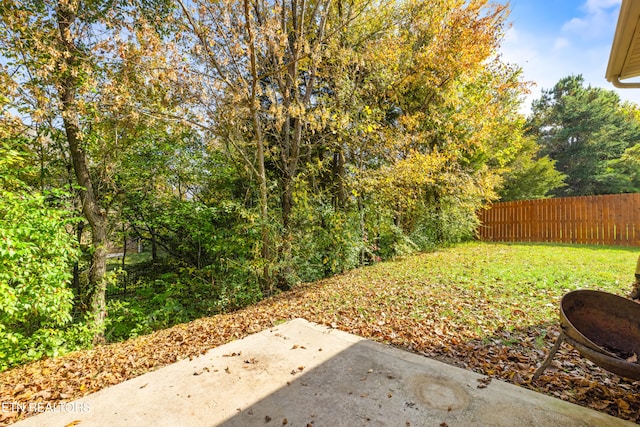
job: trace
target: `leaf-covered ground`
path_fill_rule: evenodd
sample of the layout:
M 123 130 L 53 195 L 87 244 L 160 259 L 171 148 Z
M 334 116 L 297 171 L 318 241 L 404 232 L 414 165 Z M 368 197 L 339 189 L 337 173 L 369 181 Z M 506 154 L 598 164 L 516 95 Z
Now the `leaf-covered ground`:
M 0 373 L 0 400 L 3 404 L 0 424 L 8 424 L 32 414 L 11 411 L 7 404 L 50 403 L 72 400 L 181 359 L 199 355 L 211 348 L 272 326 L 286 320 L 299 317 L 418 353 L 625 419 L 640 423 L 640 381 L 631 381 L 607 372 L 583 358 L 570 346 L 563 344 L 549 369 L 536 381 L 531 381 L 534 370 L 545 358 L 559 333 L 558 302 L 567 291 L 580 288 L 599 289 L 622 295 L 630 288 L 638 252 L 627 249 L 533 245 L 483 244 L 474 243 L 357 270 L 319 282 L 303 285 L 253 306 L 232 313 L 201 319 L 131 340 L 41 361 Z

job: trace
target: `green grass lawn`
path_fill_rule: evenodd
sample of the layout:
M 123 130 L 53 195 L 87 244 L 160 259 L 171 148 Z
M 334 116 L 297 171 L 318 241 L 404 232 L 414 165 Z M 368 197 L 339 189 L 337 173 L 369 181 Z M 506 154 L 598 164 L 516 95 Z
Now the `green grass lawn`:
M 347 275 L 351 284 L 344 296 L 346 304 L 358 305 L 357 295 L 366 289 L 376 293 L 373 305 L 368 297 L 360 309 L 376 311 L 375 306 L 394 304 L 400 306 L 410 304 L 410 314 L 416 318 L 443 317 L 467 330 L 472 329 L 481 336 L 499 327 L 516 328 L 557 319 L 558 301 L 565 293 L 577 289 L 597 289 L 623 295 L 628 293 L 633 279 L 639 250 L 634 248 L 576 246 L 541 244 L 504 244 L 470 243 L 430 253 L 421 254 L 355 271 Z

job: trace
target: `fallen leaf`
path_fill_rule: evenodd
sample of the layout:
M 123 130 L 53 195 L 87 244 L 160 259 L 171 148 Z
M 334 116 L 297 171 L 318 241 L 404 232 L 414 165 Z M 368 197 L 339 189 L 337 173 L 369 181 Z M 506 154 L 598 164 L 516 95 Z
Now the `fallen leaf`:
M 609 406 L 612 402 L 608 401 L 602 401 L 600 402 L 594 402 L 592 405 L 593 408 L 599 410 L 603 410 Z
M 252 306 L 232 312 L 199 319 L 129 340 L 32 363 L 0 372 L 0 394 L 22 405 L 32 401 L 35 394 L 47 389 L 52 394 L 39 396 L 46 404 L 75 399 L 182 359 L 192 359 L 213 348 L 275 326 L 282 320 L 300 317 L 321 325 L 332 325 L 361 336 L 430 357 L 484 375 L 637 423 L 640 422 L 640 398 L 637 383 L 623 379 L 589 362 L 568 344 L 563 344 L 554 357 L 552 364 L 537 381 L 530 381 L 535 368 L 543 362 L 561 332 L 557 316 L 558 302 L 565 289 L 538 289 L 538 283 L 520 283 L 525 293 L 507 296 L 502 291 L 505 278 L 496 274 L 496 280 L 457 278 L 449 278 L 443 270 L 445 253 L 437 252 L 417 255 L 387 266 L 405 275 L 429 268 L 434 279 L 425 279 L 426 286 L 417 286 L 413 278 L 389 279 L 391 275 L 373 273 L 370 269 L 358 270 L 315 283 L 303 284 Z M 474 270 L 490 260 L 458 257 L 454 262 L 461 262 Z M 460 316 L 464 311 L 474 318 L 472 323 Z M 539 318 L 543 311 L 553 312 L 553 317 Z M 511 248 L 501 247 L 501 258 Z M 386 323 L 383 327 L 376 324 L 383 316 Z M 224 357 L 240 356 L 235 351 Z M 177 346 L 178 336 L 185 338 Z M 525 311 L 525 317 L 515 310 Z
M 477 386 L 477 388 L 482 389 L 488 387 L 492 379 L 491 377 L 483 377 L 485 378 L 480 378 L 476 380 L 480 383 Z
M 616 403 L 620 409 L 625 410 L 625 411 L 630 409 L 630 406 L 626 400 L 622 399 L 618 399 L 616 402 Z

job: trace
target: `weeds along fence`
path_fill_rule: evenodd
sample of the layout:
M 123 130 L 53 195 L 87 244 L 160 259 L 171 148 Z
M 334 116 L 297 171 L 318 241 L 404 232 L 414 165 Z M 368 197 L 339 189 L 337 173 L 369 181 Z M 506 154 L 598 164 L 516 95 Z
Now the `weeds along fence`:
M 510 242 L 548 242 L 603 245 L 640 246 L 640 193 L 610 195 L 571 197 L 495 203 L 490 208 L 479 212 L 480 226 L 478 230 L 478 238 L 483 241 Z

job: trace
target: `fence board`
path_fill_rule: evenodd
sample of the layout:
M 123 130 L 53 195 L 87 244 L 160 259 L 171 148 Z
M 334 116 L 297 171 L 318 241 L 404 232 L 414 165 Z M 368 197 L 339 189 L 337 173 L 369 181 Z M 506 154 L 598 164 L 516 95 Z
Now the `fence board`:
M 480 240 L 491 241 L 549 242 L 603 245 L 640 246 L 640 193 L 627 194 L 571 197 L 498 203 L 478 213 L 481 226 L 477 229 Z

